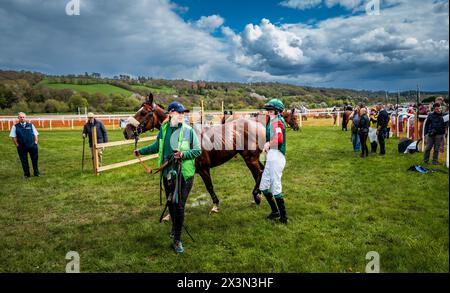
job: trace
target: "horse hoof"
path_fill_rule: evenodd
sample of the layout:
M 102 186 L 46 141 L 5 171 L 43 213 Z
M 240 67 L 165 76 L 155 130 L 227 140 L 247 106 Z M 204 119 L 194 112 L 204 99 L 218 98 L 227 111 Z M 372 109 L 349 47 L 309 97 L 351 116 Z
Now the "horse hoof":
M 254 200 L 256 204 L 256 205 L 260 205 L 261 202 L 261 198 L 259 194 L 254 194 Z
M 215 213 L 219 213 L 219 207 L 217 205 L 213 205 L 213 207 L 210 212 L 210 214 Z

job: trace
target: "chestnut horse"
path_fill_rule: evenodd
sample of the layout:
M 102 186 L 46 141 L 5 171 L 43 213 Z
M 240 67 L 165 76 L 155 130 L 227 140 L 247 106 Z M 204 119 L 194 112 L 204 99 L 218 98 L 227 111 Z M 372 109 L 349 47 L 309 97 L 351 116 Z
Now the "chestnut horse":
M 241 114 L 237 113 L 238 114 L 231 115 L 225 114 L 223 118 L 222 119 L 222 124 L 228 123 L 242 118 L 247 119 L 256 120 L 263 124 L 265 126 L 268 122 L 267 118 L 266 120 L 267 115 L 258 113 L 245 114 Z M 281 114 L 286 123 L 288 127 L 292 128 L 295 132 L 300 130 L 299 123 L 299 119 L 298 115 L 295 115 L 295 109 L 290 110 L 292 111 L 285 111 Z
M 282 114 L 282 116 L 289 127 L 290 127 L 295 131 L 299 131 L 300 129 L 299 124 L 298 117 L 299 116 L 295 115 L 295 108 L 290 111 L 284 111 Z
M 350 117 L 353 111 L 348 108 L 344 108 L 342 123 L 342 131 L 347 131 L 348 124 L 350 121 Z
M 260 202 L 260 192 L 259 187 L 264 167 L 259 158 L 262 152 L 265 141 L 265 127 L 257 121 L 248 119 L 238 119 L 223 125 L 211 126 L 207 127 L 200 125 L 194 125 L 194 129 L 199 138 L 202 148 L 202 152 L 200 156 L 196 158 L 195 163 L 196 173 L 201 176 L 213 202 L 213 207 L 211 212 L 219 212 L 219 200 L 214 190 L 210 173 L 210 169 L 221 165 L 232 159 L 235 155 L 240 154 L 250 170 L 255 181 L 255 185 L 252 192 L 254 200 L 258 205 Z M 124 130 L 124 137 L 127 139 L 133 139 L 146 131 L 159 130 L 163 123 L 168 119 L 168 115 L 163 107 L 154 103 L 152 93 L 142 107 L 134 116 L 130 118 Z

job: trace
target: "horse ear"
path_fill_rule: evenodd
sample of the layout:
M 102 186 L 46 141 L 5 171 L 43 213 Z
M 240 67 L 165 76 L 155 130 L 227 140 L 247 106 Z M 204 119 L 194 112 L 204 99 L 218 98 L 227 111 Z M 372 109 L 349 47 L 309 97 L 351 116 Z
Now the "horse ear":
M 146 101 L 147 103 L 152 104 L 153 104 L 154 98 L 153 94 L 151 93 L 150 93 Z

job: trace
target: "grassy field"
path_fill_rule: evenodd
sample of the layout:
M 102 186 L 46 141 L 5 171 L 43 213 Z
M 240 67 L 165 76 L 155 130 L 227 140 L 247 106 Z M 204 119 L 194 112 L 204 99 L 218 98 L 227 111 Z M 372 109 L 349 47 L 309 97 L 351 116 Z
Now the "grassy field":
M 166 86 L 156 87 L 152 87 L 141 85 L 133 85 L 131 86 L 133 90 L 145 90 L 150 91 L 155 94 L 169 94 L 173 95 L 177 94 L 177 91 L 173 88 Z
M 80 85 L 74 84 L 51 83 L 45 83 L 45 87 L 46 86 L 53 89 L 63 90 L 61 89 L 70 89 L 77 92 L 85 92 L 91 94 L 100 93 L 105 95 L 116 94 L 120 94 L 128 97 L 128 96 L 132 95 L 132 92 L 113 85 L 107 84 Z
M 81 272 L 365 272 L 367 251 L 377 251 L 380 255 L 381 272 L 449 272 L 449 176 L 441 173 L 421 174 L 405 171 L 412 165 L 421 162 L 422 154 L 399 155 L 396 150 L 398 140 L 388 140 L 388 153 L 385 157 L 371 156 L 363 161 L 352 150 L 349 134 L 335 128 L 309 126 L 298 132 L 288 131 L 287 164 L 283 180 L 290 223 L 286 226 L 264 220 L 270 209 L 265 201 L 259 207 L 252 203 L 252 179 L 242 160 L 236 159 L 212 171 L 216 191 L 221 201 L 221 214 L 209 215 L 211 203 L 201 179 L 197 175 L 186 213 L 186 224 L 195 239 L 195 243 L 184 234 L 185 255 L 176 255 L 170 247 L 169 225 L 157 223 L 162 209 L 159 205 L 158 179 L 145 174 L 141 166 L 136 165 L 108 172 L 96 177 L 89 173 L 81 175 L 80 169 L 82 142 L 79 131 L 40 131 L 40 162 L 42 177 L 23 180 L 18 156 L 6 132 L 0 133 L 0 248 L 0 272 L 65 272 L 65 254 L 73 249 L 81 255 Z M 131 145 L 105 151 L 105 164 L 131 159 Z M 122 139 L 119 131 L 109 131 L 111 140 Z

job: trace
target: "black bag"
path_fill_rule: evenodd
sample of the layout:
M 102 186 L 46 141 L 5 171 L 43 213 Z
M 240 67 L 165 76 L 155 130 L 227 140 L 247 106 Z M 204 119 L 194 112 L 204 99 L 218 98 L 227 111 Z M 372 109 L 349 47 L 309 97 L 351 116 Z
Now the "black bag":
M 406 139 L 401 139 L 398 145 L 398 152 L 400 153 L 404 153 L 409 145 L 414 142 L 413 140 L 409 139 L 404 138 Z

